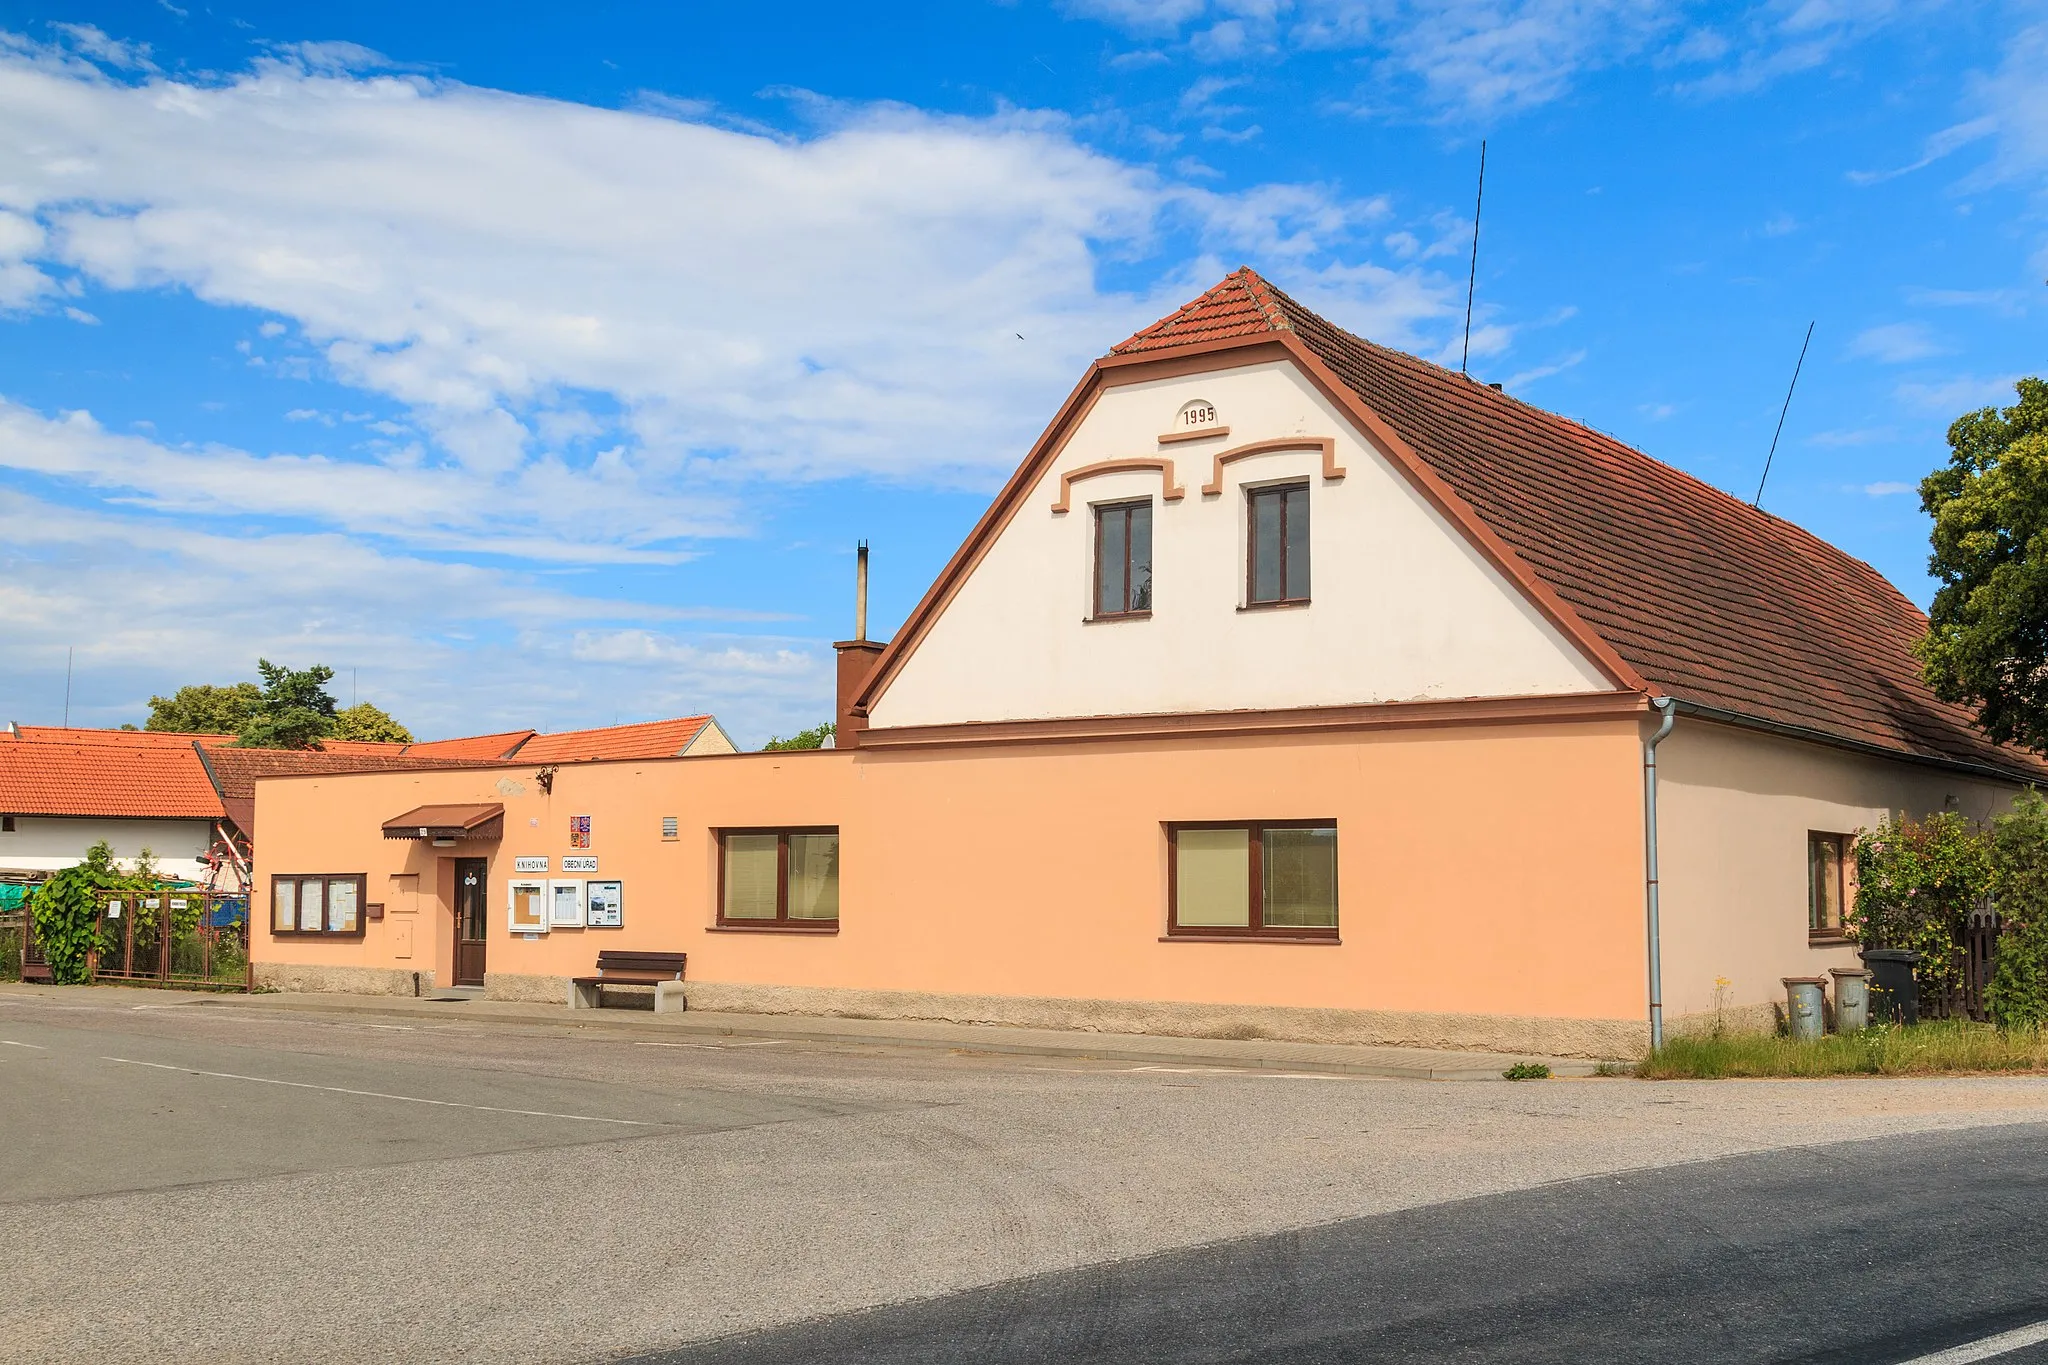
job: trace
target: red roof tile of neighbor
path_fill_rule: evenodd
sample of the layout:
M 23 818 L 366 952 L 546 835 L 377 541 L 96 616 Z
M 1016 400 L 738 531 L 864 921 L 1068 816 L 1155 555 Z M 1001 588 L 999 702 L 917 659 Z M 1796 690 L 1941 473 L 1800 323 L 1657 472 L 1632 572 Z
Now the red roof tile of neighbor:
M 1319 317 L 1248 269 L 1240 269 L 1203 296 L 1112 349 L 1119 356 L 1214 339 L 1290 332 L 1375 414 L 1572 610 L 1656 691 L 1713 710 L 1900 754 L 1987 766 L 2039 778 L 2048 766 L 2033 755 L 1992 743 L 1974 727 L 1969 709 L 1937 700 L 1924 681 L 1911 647 L 1927 628 L 1925 616 L 1874 569 L 1821 539 L 1598 432 L 1415 357 L 1368 342 Z
M 537 733 L 530 729 L 415 743 L 404 750 L 408 756 L 435 755 L 451 758 L 506 758 L 517 752 L 521 745 Z
M 145 732 L 100 731 L 23 726 L 18 737 L 0 730 L 0 812 L 25 815 L 183 819 L 218 819 L 223 813 L 222 804 L 200 761 L 194 738 L 213 738 Z
M 624 759 L 669 757 L 679 755 L 712 721 L 709 715 L 533 736 L 515 751 L 518 762 L 556 763 L 592 759 Z

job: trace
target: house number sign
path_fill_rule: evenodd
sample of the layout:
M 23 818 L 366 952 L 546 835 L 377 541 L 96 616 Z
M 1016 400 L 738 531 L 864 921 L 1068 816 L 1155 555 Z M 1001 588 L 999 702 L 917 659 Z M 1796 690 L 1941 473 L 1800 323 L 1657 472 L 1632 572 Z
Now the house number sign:
M 1217 409 L 1207 400 L 1189 400 L 1180 408 L 1173 425 L 1177 431 L 1198 430 L 1217 424 Z

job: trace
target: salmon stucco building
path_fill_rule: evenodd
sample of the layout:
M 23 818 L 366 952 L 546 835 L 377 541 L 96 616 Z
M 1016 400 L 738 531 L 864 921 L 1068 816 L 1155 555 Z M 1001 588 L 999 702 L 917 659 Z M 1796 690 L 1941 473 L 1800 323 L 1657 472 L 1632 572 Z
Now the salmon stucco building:
M 1852 893 L 1848 838 L 1893 811 L 1993 814 L 2043 771 L 2035 758 L 1991 743 L 1923 684 L 1910 651 L 1925 618 L 1875 571 L 1814 537 L 1586 427 L 1337 328 L 1246 269 L 1095 361 L 893 641 L 841 643 L 838 749 L 537 765 L 524 756 L 493 766 L 261 778 L 257 978 L 278 986 L 401 993 L 466 981 L 497 997 L 560 1000 L 605 948 L 687 952 L 691 1008 L 950 1019 L 1104 1029 L 1620 1055 L 1642 1050 L 1653 1003 L 1678 1024 L 1722 1005 L 1764 1012 L 1786 978 L 1855 965 L 1840 919 Z

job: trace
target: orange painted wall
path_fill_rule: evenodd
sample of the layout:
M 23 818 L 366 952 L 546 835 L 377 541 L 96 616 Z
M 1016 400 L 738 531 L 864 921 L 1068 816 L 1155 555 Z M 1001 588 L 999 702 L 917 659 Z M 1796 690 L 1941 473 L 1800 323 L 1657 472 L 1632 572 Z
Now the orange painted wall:
M 561 975 L 588 971 L 601 947 L 687 950 L 693 980 L 961 993 L 1626 1019 L 1643 1012 L 1638 725 L 1631 719 L 1255 739 L 1186 739 L 911 752 L 822 752 L 563 765 L 544 796 L 530 767 L 266 779 L 259 784 L 258 961 L 448 971 L 452 919 L 444 858 L 482 852 L 492 857 L 490 972 Z M 1166 919 L 1166 821 L 1335 817 L 1339 825 L 1341 946 L 1160 942 Z M 842 838 L 841 933 L 830 937 L 713 931 L 717 826 L 839 825 Z M 368 872 L 374 901 L 392 873 L 420 874 L 417 940 L 411 961 L 392 958 L 389 917 L 358 942 L 270 938 L 266 904 L 271 873 Z M 532 942 L 510 936 L 504 906 L 514 856 L 567 854 L 569 816 L 590 814 L 601 876 L 625 881 L 625 928 L 558 931 Z M 503 801 L 503 843 L 447 849 L 381 838 L 381 822 L 421 803 Z M 673 815 L 682 837 L 662 841 L 661 817 Z

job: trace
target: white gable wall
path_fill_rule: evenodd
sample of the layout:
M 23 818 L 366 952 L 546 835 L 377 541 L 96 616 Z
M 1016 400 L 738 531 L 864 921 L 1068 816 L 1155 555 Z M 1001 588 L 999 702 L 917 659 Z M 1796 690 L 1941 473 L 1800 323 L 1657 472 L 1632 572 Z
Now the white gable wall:
M 1107 389 L 870 711 L 873 727 L 1109 715 L 1258 709 L 1608 690 L 1612 685 L 1287 361 Z M 1243 611 L 1247 485 L 1309 478 L 1312 604 Z M 1147 619 L 1090 621 L 1095 504 L 1152 498 L 1154 601 Z M 1203 497 L 1215 452 L 1263 439 L 1334 436 L 1343 479 L 1324 480 L 1321 453 L 1313 448 L 1251 456 L 1225 466 L 1222 495 Z M 1171 457 L 1184 498 L 1164 502 L 1160 473 L 1147 471 L 1097 476 L 1072 484 L 1071 511 L 1055 514 L 1063 472 L 1111 459 Z M 1160 445 L 1157 439 L 1191 398 L 1211 401 L 1228 437 Z
M 161 871 L 172 877 L 203 881 L 208 871 L 202 860 L 212 843 L 213 821 L 203 820 L 95 817 L 62 817 L 19 815 L 13 832 L 0 832 L 0 868 L 39 871 L 58 871 L 83 861 L 92 844 L 105 839 L 117 860 L 130 863 L 148 848 Z

